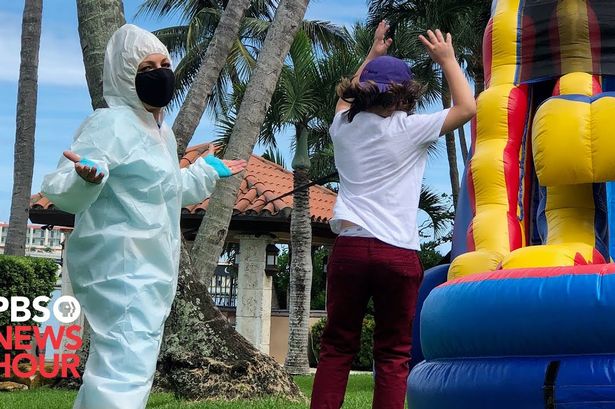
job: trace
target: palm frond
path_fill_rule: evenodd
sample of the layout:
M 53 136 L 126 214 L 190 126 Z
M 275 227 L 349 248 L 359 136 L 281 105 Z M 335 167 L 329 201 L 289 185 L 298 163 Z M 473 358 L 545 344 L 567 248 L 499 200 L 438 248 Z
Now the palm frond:
M 197 14 L 202 8 L 212 8 L 223 9 L 224 5 L 221 1 L 209 0 L 144 0 L 142 4 L 140 5 L 135 17 L 159 17 L 170 16 L 178 13 L 184 21 L 188 21 Z
M 201 8 L 198 12 L 189 22 L 189 29 L 186 35 L 186 46 L 189 48 L 206 38 L 211 39 L 220 20 L 222 11 L 214 8 Z
M 443 234 L 454 217 L 453 213 L 450 210 L 450 203 L 447 202 L 446 196 L 437 193 L 427 186 L 426 185 L 422 185 L 419 201 L 419 209 L 423 210 L 429 217 L 436 237 Z
M 174 97 L 171 106 L 176 107 L 180 105 L 191 86 L 194 79 L 199 71 L 204 53 L 209 41 L 205 41 L 189 49 L 187 53 L 177 66 L 175 70 L 176 82 L 176 88 Z M 208 100 L 208 109 L 215 114 L 219 114 L 227 109 L 227 91 L 230 84 L 228 73 L 228 67 L 224 67 L 222 75 L 218 79 L 214 87 Z
M 277 164 L 282 167 L 286 169 L 287 168 L 285 159 L 284 157 L 278 148 L 269 147 L 267 151 L 265 151 L 262 155 L 263 158 Z
M 240 31 L 242 39 L 247 39 L 252 41 L 256 41 L 259 45 L 263 43 L 265 39 L 267 31 L 271 24 L 271 21 L 259 18 L 249 17 L 245 17 L 242 22 Z
M 275 0 L 252 0 L 251 5 L 246 14 L 247 16 L 269 21 L 273 21 L 273 20 L 279 1 Z
M 353 29 L 354 45 L 354 51 L 359 54 L 361 58 L 364 58 L 369 52 L 373 43 L 374 33 L 374 29 L 370 29 L 364 24 L 359 22 L 354 25 Z
M 157 36 L 160 41 L 166 46 L 170 54 L 175 58 L 181 58 L 187 51 L 186 37 L 189 29 L 187 25 L 181 25 L 179 26 L 175 26 L 153 31 L 153 34 Z
M 286 124 L 293 124 L 300 123 L 307 124 L 316 113 L 318 106 L 317 93 L 315 89 L 316 67 L 316 62 L 313 50 L 307 34 L 299 32 L 291 46 L 290 52 L 277 84 L 265 123 L 264 130 L 271 130 L 278 129 Z
M 301 31 L 305 33 L 312 42 L 314 48 L 326 53 L 330 52 L 335 49 L 342 49 L 348 47 L 352 44 L 352 40 L 350 34 L 346 28 L 341 26 L 336 25 L 328 21 L 314 20 L 304 20 L 301 27 Z
M 216 140 L 214 141 L 215 145 L 219 147 L 219 151 L 220 156 L 224 156 L 232 133 L 236 122 L 236 116 L 235 112 L 228 111 L 226 116 L 220 119 L 217 124 L 216 134 L 217 136 Z

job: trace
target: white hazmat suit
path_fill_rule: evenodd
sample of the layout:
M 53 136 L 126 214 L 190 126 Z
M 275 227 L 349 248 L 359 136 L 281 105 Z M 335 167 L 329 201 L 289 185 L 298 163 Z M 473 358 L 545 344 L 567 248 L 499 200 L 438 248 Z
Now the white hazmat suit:
M 82 157 L 90 159 L 105 176 L 100 184 L 87 183 L 75 171 L 74 163 L 63 157 L 57 170 L 45 177 L 42 191 L 58 208 L 75 214 L 75 228 L 67 243 L 67 265 L 74 292 L 91 326 L 91 345 L 82 385 L 74 405 L 74 409 L 145 409 L 155 371 L 165 320 L 169 313 L 176 289 L 180 249 L 180 214 L 182 205 L 197 203 L 210 195 L 219 177 L 217 172 L 201 158 L 188 168 L 180 169 L 177 156 L 177 145 L 172 130 L 164 123 L 159 126 L 151 113 L 146 111 L 136 92 L 135 79 L 140 62 L 150 54 L 159 53 L 169 57 L 167 49 L 154 35 L 133 25 L 124 25 L 111 37 L 105 54 L 103 92 L 109 108 L 96 110 L 83 124 L 76 134 L 71 150 Z

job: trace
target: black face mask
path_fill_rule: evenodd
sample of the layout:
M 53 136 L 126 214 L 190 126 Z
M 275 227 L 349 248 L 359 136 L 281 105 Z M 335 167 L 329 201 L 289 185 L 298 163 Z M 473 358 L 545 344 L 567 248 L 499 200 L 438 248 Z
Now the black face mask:
M 137 74 L 135 78 L 135 85 L 137 94 L 141 101 L 153 107 L 165 107 L 172 99 L 175 88 L 175 77 L 173 71 L 167 68 L 161 68 Z

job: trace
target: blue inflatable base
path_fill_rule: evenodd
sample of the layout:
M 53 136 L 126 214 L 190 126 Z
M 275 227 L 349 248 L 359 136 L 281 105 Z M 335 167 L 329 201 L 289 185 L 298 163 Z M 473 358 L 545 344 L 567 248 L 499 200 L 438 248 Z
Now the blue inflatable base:
M 584 356 L 523 357 L 458 359 L 425 361 L 416 366 L 411 373 L 408 382 L 408 395 L 409 409 L 564 409 L 615 408 L 615 355 L 588 355 Z
M 552 356 L 608 354 L 615 353 L 615 264 L 606 264 L 532 269 L 503 270 L 473 275 L 449 282 L 432 290 L 421 309 L 420 332 L 422 351 L 426 360 L 475 357 Z
M 423 353 L 421 345 L 420 321 L 421 317 L 421 312 L 425 301 L 433 289 L 447 281 L 447 276 L 450 265 L 448 264 L 436 266 L 426 271 L 425 271 L 423 280 L 420 287 L 418 296 L 415 316 L 412 329 L 412 346 L 410 368 L 411 369 L 425 359 Z

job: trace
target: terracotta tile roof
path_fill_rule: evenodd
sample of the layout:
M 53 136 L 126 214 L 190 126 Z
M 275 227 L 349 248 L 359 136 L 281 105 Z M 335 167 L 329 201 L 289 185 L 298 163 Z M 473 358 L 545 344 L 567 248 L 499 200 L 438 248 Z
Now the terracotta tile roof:
M 291 195 L 278 199 L 278 197 L 293 190 L 293 173 L 274 163 L 256 155 L 251 155 L 245 176 L 242 182 L 234 208 L 234 215 L 290 216 L 293 204 L 293 196 Z M 332 216 L 333 207 L 336 199 L 336 194 L 332 191 L 321 186 L 311 186 L 310 191 L 310 208 L 312 220 L 316 222 L 327 222 Z M 189 147 L 179 166 L 186 166 L 198 158 L 200 152 L 205 151 L 206 144 Z M 185 212 L 193 213 L 205 212 L 210 200 L 206 200 L 201 203 L 185 208 Z
M 249 215 L 290 217 L 294 196 L 290 195 L 277 200 L 278 197 L 293 190 L 293 173 L 276 164 L 256 155 L 251 155 L 245 176 L 242 182 L 234 208 L 234 215 Z M 336 193 L 321 186 L 312 186 L 310 190 L 310 206 L 312 222 L 326 223 L 332 216 L 333 207 L 336 199 Z M 204 156 L 207 152 L 208 143 L 187 148 L 186 154 L 180 162 L 181 168 L 186 167 L 200 156 Z M 53 209 L 53 203 L 39 193 L 32 196 L 31 207 L 39 209 Z M 205 212 L 209 202 L 209 198 L 200 203 L 182 209 L 182 213 L 199 214 Z

